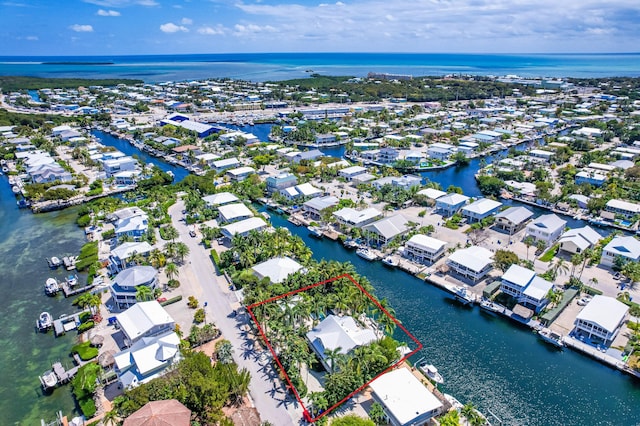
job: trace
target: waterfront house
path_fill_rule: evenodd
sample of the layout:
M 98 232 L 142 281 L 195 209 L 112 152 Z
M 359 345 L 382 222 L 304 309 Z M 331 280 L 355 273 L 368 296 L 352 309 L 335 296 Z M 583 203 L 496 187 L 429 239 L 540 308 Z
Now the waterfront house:
M 399 368 L 390 371 L 380 376 L 369 384 L 375 401 L 382 405 L 385 414 L 389 423 L 394 426 L 406 426 L 427 424 L 432 418 L 440 414 L 443 408 L 442 402 L 422 384 L 420 380 L 406 368 Z
M 548 163 L 555 154 L 554 152 L 550 151 L 537 149 L 533 149 L 528 152 L 529 156 L 533 159 L 536 160 L 540 160 Z
M 526 230 L 526 235 L 532 237 L 538 241 L 543 241 L 548 245 L 553 244 L 560 236 L 566 225 L 566 221 L 554 214 L 547 214 L 539 217 L 527 225 Z
M 444 217 L 451 216 L 458 212 L 468 201 L 469 197 L 461 194 L 455 193 L 450 193 L 436 199 L 436 204 L 435 209 Z
M 613 213 L 617 215 L 621 215 L 629 219 L 633 218 L 640 213 L 640 204 L 625 201 L 616 199 L 612 199 L 607 202 L 605 206 L 605 210 Z
M 191 411 L 181 403 L 173 398 L 169 400 L 161 400 L 149 402 L 126 418 L 121 426 L 160 426 L 164 425 L 179 426 L 191 426 Z
M 399 151 L 397 149 L 393 148 L 386 147 L 381 149 L 378 154 L 377 161 L 384 164 L 391 164 L 398 160 L 399 155 Z
M 563 251 L 570 254 L 578 254 L 589 248 L 593 248 L 602 237 L 594 230 L 590 226 L 586 226 L 581 228 L 570 229 L 561 236 L 559 240 L 559 250 Z
M 633 261 L 637 262 L 640 261 L 640 241 L 632 236 L 616 236 L 603 249 L 600 264 L 607 267 L 613 267 L 616 258 L 620 257 L 627 261 Z
M 595 171 L 589 170 L 582 170 L 575 175 L 575 183 L 579 185 L 584 183 L 589 184 L 595 186 L 602 186 L 607 181 L 607 177 L 605 174 L 599 173 Z
M 259 217 L 253 217 L 247 219 L 236 222 L 220 227 L 223 236 L 230 240 L 236 235 L 245 236 L 249 234 L 252 230 L 259 231 L 267 228 L 269 226 Z
M 157 270 L 150 266 L 133 266 L 133 267 L 125 269 L 120 272 L 113 278 L 110 290 L 113 302 L 117 309 L 126 309 L 135 305 L 138 301 L 136 298 L 137 291 L 136 287 L 141 286 L 146 286 L 153 292 L 158 285 Z
M 260 280 L 267 278 L 271 283 L 276 284 L 282 283 L 291 275 L 304 268 L 303 266 L 291 258 L 284 256 L 286 257 L 276 257 L 255 265 L 251 269 L 254 275 Z
M 339 176 L 344 178 L 348 181 L 352 181 L 353 178 L 366 172 L 367 168 L 360 166 L 352 166 L 339 170 L 338 174 Z
M 422 178 L 420 176 L 410 175 L 404 175 L 399 177 L 392 177 L 391 184 L 392 186 L 401 188 L 407 190 L 411 188 L 416 186 L 420 186 L 422 182 Z
M 470 246 L 470 247 L 457 250 L 445 261 L 450 270 L 462 277 L 470 280 L 474 283 L 484 278 L 491 270 L 493 266 L 493 253 L 485 248 L 478 246 Z
M 553 287 L 552 283 L 537 276 L 535 272 L 513 263 L 503 275 L 500 290 L 516 299 L 524 307 L 532 309 L 537 313 L 548 303 L 547 295 Z
M 70 182 L 73 178 L 72 174 L 56 163 L 51 163 L 49 164 L 40 164 L 34 167 L 30 167 L 27 171 L 34 183 L 50 183 L 58 181 L 59 182 Z
M 204 154 L 197 155 L 196 158 L 197 162 L 210 168 L 212 168 L 214 162 L 220 159 L 220 156 L 212 153 L 202 153 Z
M 175 321 L 156 300 L 137 303 L 123 312 L 116 315 L 116 322 L 124 337 L 124 342 L 128 347 L 143 338 L 153 337 L 164 334 L 175 329 Z
M 234 203 L 239 201 L 238 197 L 231 193 L 227 192 L 222 192 L 214 194 L 203 197 L 203 201 L 210 207 L 215 207 L 222 206 L 227 204 Z
M 104 171 L 107 177 L 111 177 L 118 173 L 122 171 L 132 171 L 136 170 L 138 166 L 138 161 L 131 157 L 125 156 L 119 158 L 104 160 L 102 163 Z
M 404 256 L 413 261 L 424 264 L 434 264 L 438 259 L 444 255 L 446 242 L 421 234 L 416 234 L 409 239 L 405 245 L 404 252 Z
M 227 169 L 237 168 L 241 164 L 236 157 L 229 158 L 213 161 L 212 166 L 216 173 L 220 173 Z
M 148 215 L 143 210 L 133 207 L 135 208 L 126 208 L 112 214 L 117 218 L 114 224 L 114 229 L 116 238 L 119 238 L 125 235 L 132 237 L 137 240 L 138 240 L 145 235 L 148 229 Z
M 295 163 L 299 163 L 304 161 L 309 162 L 316 160 L 324 156 L 324 155 L 321 151 L 317 149 L 302 152 L 298 152 L 291 160 Z
M 470 223 L 478 222 L 496 213 L 502 205 L 500 202 L 486 198 L 482 198 L 477 200 L 472 203 L 462 207 L 461 212 L 462 216 L 467 218 Z
M 270 176 L 266 178 L 266 190 L 268 194 L 272 194 L 275 192 L 280 192 L 281 190 L 295 186 L 297 183 L 297 177 L 290 173 L 281 173 L 276 176 Z
M 137 255 L 148 256 L 152 249 L 151 245 L 146 241 L 144 242 L 127 242 L 123 243 L 112 250 L 109 257 L 109 263 L 108 267 L 111 273 L 117 273 L 125 269 L 130 266 L 133 266 L 132 258 Z
M 232 181 L 239 182 L 244 180 L 251 175 L 257 172 L 251 167 L 245 166 L 243 167 L 235 168 L 227 171 L 226 176 Z
M 374 246 L 384 246 L 396 238 L 401 236 L 409 231 L 408 222 L 409 222 L 402 214 L 397 214 L 390 217 L 384 218 L 363 227 L 363 233 L 367 240 L 367 244 Z
M 443 191 L 435 189 L 436 188 L 426 188 L 417 192 L 418 195 L 422 195 L 426 197 L 428 199 L 434 200 L 434 201 L 441 197 L 446 195 L 447 193 Z
M 327 209 L 337 206 L 339 202 L 339 199 L 333 196 L 326 196 L 322 197 L 317 197 L 303 203 L 303 210 L 308 213 L 311 218 L 316 220 L 320 219 L 324 211 Z
M 312 349 L 318 356 L 322 364 L 327 371 L 332 371 L 333 364 L 335 361 L 327 357 L 327 351 L 339 350 L 340 354 L 346 355 L 356 348 L 373 342 L 379 339 L 371 328 L 366 328 L 359 326 L 351 316 L 343 316 L 329 315 L 305 335 Z
M 627 318 L 629 307 L 621 302 L 611 297 L 596 295 L 578 314 L 574 323 L 574 332 L 580 336 L 584 336 L 592 340 L 601 341 L 606 345 L 610 345 L 613 341 L 622 327 Z
M 361 210 L 357 210 L 349 207 L 346 207 L 334 212 L 333 216 L 342 227 L 353 227 L 360 228 L 373 222 L 381 218 L 383 213 L 372 207 Z
M 218 207 L 219 214 L 218 223 L 231 223 L 250 218 L 254 216 L 253 212 L 243 203 L 236 203 L 232 204 L 227 204 L 223 206 Z
M 317 146 L 321 146 L 334 145 L 337 143 L 337 139 L 336 135 L 332 134 L 316 134 L 315 137 L 315 143 Z
M 524 228 L 529 219 L 533 216 L 533 212 L 524 207 L 518 206 L 520 207 L 511 207 L 497 214 L 496 215 L 495 227 L 507 231 L 510 235 L 515 233 Z

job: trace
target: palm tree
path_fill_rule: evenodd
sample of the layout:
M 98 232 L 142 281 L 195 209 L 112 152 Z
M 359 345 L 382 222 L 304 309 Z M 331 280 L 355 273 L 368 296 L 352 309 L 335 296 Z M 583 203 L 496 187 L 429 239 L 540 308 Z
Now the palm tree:
M 527 250 L 526 255 L 527 255 L 527 259 L 528 261 L 529 251 L 530 247 L 535 244 L 535 239 L 531 236 L 526 236 L 522 241 L 525 245 Z
M 165 266 L 166 264 L 166 258 L 162 252 L 158 249 L 155 249 L 150 252 L 149 257 L 152 266 L 156 268 L 160 268 Z
M 176 244 L 172 242 L 165 244 L 164 248 L 167 257 L 174 258 L 176 255 Z
M 136 300 L 141 301 L 148 301 L 152 299 L 153 298 L 153 294 L 152 290 L 148 287 L 144 285 L 138 285 L 140 286 L 136 286 Z
M 579 280 L 581 277 L 587 262 L 594 258 L 596 252 L 592 248 L 588 248 L 584 250 L 582 254 L 583 260 L 580 273 L 579 276 Z
M 176 254 L 180 259 L 180 263 L 184 263 L 184 261 L 185 257 L 189 255 L 190 251 L 188 247 L 185 243 L 181 242 L 177 242 L 179 243 L 176 243 Z
M 575 274 L 576 267 L 582 262 L 583 255 L 581 254 L 574 254 L 571 258 L 572 269 L 571 272 L 571 276 L 572 278 Z
M 177 265 L 174 263 L 169 263 L 165 265 L 165 270 L 164 270 L 166 275 L 169 280 L 173 280 L 175 278 L 179 275 L 179 271 Z
M 102 421 L 105 426 L 111 425 L 112 426 L 116 426 L 118 423 L 119 419 L 117 411 L 114 409 L 111 410 L 106 412 L 103 417 Z
M 562 275 L 566 274 L 569 270 L 569 266 L 567 264 L 564 260 L 560 258 L 556 258 L 555 262 L 551 265 L 552 274 L 554 278 L 558 276 L 558 274 Z
M 173 226 L 169 225 L 164 228 L 164 235 L 173 242 L 175 242 L 175 239 L 179 237 L 179 233 L 178 232 Z
M 338 346 L 339 347 L 337 347 L 333 349 L 329 349 L 325 348 L 324 353 L 325 358 L 328 362 L 331 371 L 333 372 L 334 370 L 334 365 L 338 359 L 341 355 L 342 348 Z

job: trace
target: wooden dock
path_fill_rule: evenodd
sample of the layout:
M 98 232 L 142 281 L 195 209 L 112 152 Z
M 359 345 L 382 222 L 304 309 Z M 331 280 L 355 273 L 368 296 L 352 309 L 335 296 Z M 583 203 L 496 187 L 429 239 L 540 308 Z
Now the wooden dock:
M 65 298 L 80 294 L 88 291 L 94 288 L 99 283 L 93 283 L 89 285 L 82 287 L 74 289 L 73 289 L 69 286 L 67 282 L 63 282 L 61 286 Z
M 71 315 L 65 315 L 53 321 L 53 325 L 54 331 L 56 337 L 63 335 L 68 331 L 76 329 L 80 323 L 79 317 L 81 313 L 86 312 L 91 312 L 88 310 L 87 310 Z

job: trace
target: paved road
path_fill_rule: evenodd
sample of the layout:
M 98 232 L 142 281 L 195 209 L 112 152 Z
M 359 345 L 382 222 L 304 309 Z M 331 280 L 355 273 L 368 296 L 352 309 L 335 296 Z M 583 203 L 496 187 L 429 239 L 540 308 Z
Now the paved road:
M 208 251 L 201 245 L 199 236 L 195 238 L 188 236 L 188 227 L 182 219 L 183 203 L 181 199 L 169 209 L 173 225 L 179 232 L 180 238 L 190 249 L 189 261 L 181 270 L 181 282 L 186 291 L 196 295 L 202 303 L 207 302 L 206 312 L 208 320 L 212 320 L 221 331 L 224 338 L 230 341 L 234 349 L 234 359 L 241 368 L 247 368 L 251 374 L 250 394 L 262 420 L 280 426 L 298 424 L 302 416 L 302 410 L 292 397 L 287 398 L 281 387 L 280 381 L 272 381 L 277 374 L 268 363 L 258 361 L 260 353 L 254 350 L 254 341 L 251 335 L 241 330 L 251 320 L 248 314 L 240 314 L 234 317 L 232 305 L 236 300 L 228 289 L 225 277 L 217 276 Z

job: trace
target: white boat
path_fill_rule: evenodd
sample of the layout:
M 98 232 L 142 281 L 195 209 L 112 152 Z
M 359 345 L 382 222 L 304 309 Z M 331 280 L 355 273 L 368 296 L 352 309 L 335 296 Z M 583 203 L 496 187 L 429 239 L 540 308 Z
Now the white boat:
M 359 246 L 358 242 L 352 239 L 348 239 L 343 242 L 344 247 L 354 249 L 352 248 L 356 248 Z
M 12 191 L 14 194 L 18 194 L 21 191 L 19 187 L 17 185 L 12 187 Z
M 47 370 L 41 377 L 40 375 L 40 380 L 43 387 L 46 390 L 53 388 L 57 385 L 58 381 L 58 379 L 56 375 L 53 370 Z
M 322 230 L 318 227 L 314 226 L 308 226 L 307 228 L 310 234 L 315 237 L 318 238 L 322 238 L 323 236 Z
M 461 402 L 451 395 L 446 393 L 445 392 L 444 397 L 452 406 L 452 407 L 458 411 L 462 410 L 464 406 Z
M 492 313 L 503 313 L 504 311 L 504 307 L 487 299 L 483 299 L 480 304 L 480 307 L 485 310 Z
M 444 380 L 442 376 L 438 371 L 436 367 L 431 364 L 424 363 L 419 366 L 420 369 L 429 379 L 438 384 L 440 384 L 444 383 Z
M 56 294 L 60 289 L 58 283 L 56 279 L 51 277 L 46 280 L 45 285 L 45 293 L 48 295 L 52 296 Z
M 60 266 L 61 266 L 62 262 L 58 257 L 54 256 L 47 260 L 50 267 L 51 268 L 56 268 Z
M 357 248 L 356 254 L 361 257 L 369 261 L 373 261 L 373 260 L 377 259 L 377 256 L 371 251 L 367 248 L 366 247 L 362 247 L 358 249 Z
M 78 279 L 77 275 L 73 274 L 71 274 L 66 278 L 66 282 L 69 287 L 72 287 L 78 284 Z
M 385 265 L 393 267 L 399 266 L 398 265 L 399 262 L 389 255 L 382 259 L 382 261 Z
M 167 171 L 166 174 L 169 175 L 172 179 L 173 180 L 175 178 L 175 174 L 171 171 Z
M 474 302 L 475 300 L 474 296 L 468 292 L 466 287 L 463 284 L 462 286 L 458 286 L 455 288 L 454 295 L 457 300 L 466 305 Z
M 563 340 L 563 336 L 547 328 L 543 328 L 538 331 L 539 337 L 543 340 L 561 349 L 564 345 Z
M 41 331 L 45 331 L 52 326 L 53 322 L 53 320 L 51 314 L 47 312 L 42 312 L 36 322 L 37 328 Z

